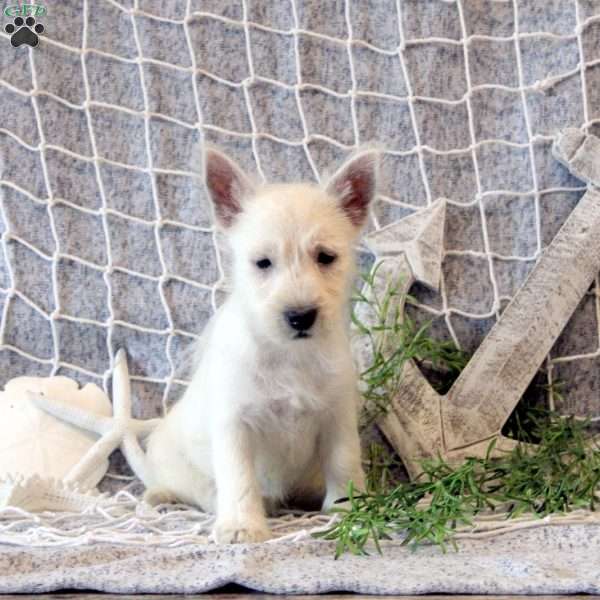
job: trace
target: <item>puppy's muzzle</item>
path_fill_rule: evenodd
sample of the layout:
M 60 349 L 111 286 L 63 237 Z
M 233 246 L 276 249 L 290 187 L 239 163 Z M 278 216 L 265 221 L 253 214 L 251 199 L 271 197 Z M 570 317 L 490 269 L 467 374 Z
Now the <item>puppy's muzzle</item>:
M 288 310 L 284 312 L 284 317 L 288 325 L 294 330 L 298 332 L 297 337 L 301 338 L 304 337 L 308 337 L 308 332 L 312 327 L 316 320 L 318 311 L 317 308 L 310 307 L 308 308 L 294 309 Z

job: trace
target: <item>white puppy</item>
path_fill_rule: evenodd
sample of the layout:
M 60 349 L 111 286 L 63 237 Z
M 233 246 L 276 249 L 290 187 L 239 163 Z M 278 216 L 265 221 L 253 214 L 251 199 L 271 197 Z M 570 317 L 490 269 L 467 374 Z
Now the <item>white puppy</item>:
M 376 153 L 368 149 L 352 157 L 323 187 L 311 184 L 254 185 L 230 159 L 213 149 L 206 152 L 206 179 L 217 223 L 225 232 L 233 253 L 232 293 L 207 326 L 199 354 L 199 363 L 190 387 L 148 440 L 146 480 L 148 502 L 180 500 L 217 513 L 214 535 L 217 542 L 257 542 L 269 537 L 265 505 L 320 494 L 325 511 L 346 494 L 349 479 L 360 489 L 364 485 L 357 422 L 358 398 L 356 376 L 349 345 L 349 295 L 355 272 L 353 248 L 365 220 L 375 189 Z

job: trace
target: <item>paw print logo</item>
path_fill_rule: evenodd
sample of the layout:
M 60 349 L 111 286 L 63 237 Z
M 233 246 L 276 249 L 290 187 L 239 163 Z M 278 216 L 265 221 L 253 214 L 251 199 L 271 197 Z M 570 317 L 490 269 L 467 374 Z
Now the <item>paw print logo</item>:
M 24 19 L 18 15 L 12 22 L 5 25 L 5 31 L 11 36 L 10 41 L 13 47 L 17 47 L 26 44 L 32 47 L 38 46 L 39 41 L 38 34 L 43 34 L 45 27 L 40 23 L 36 23 L 36 20 L 31 16 Z

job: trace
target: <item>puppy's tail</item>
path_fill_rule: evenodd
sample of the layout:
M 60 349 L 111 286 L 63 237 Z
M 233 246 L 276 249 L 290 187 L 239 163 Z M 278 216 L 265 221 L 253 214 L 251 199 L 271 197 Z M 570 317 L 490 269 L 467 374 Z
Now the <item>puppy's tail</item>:
M 147 489 L 151 487 L 152 480 L 150 474 L 147 457 L 134 434 L 128 434 L 128 438 L 124 439 L 121 449 L 129 465 L 133 472 L 142 482 Z
M 135 474 L 147 488 L 150 486 L 151 480 L 147 457 L 138 441 L 138 434 L 144 434 L 149 435 L 153 429 L 158 424 L 159 419 L 132 423 L 132 427 L 139 425 L 140 431 L 132 430 L 126 432 L 121 445 L 121 449 L 129 465 Z M 120 417 L 131 417 L 131 390 L 126 350 L 121 348 L 117 351 L 113 373 L 113 387 L 112 385 L 114 414 Z

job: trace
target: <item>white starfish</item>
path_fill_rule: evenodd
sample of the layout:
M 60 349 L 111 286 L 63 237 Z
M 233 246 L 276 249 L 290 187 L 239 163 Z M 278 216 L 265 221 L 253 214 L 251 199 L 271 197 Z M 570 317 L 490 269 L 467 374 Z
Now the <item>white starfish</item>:
M 96 468 L 98 464 L 107 459 L 114 450 L 120 448 L 135 474 L 142 479 L 145 471 L 145 456 L 138 439 L 147 437 L 162 419 L 140 420 L 131 417 L 131 396 L 129 374 L 125 350 L 121 349 L 117 353 L 113 376 L 113 417 L 100 416 L 49 398 L 43 395 L 30 393 L 31 400 L 41 409 L 55 417 L 82 429 L 98 434 L 100 438 L 63 479 L 68 482 L 84 482 L 88 474 Z

